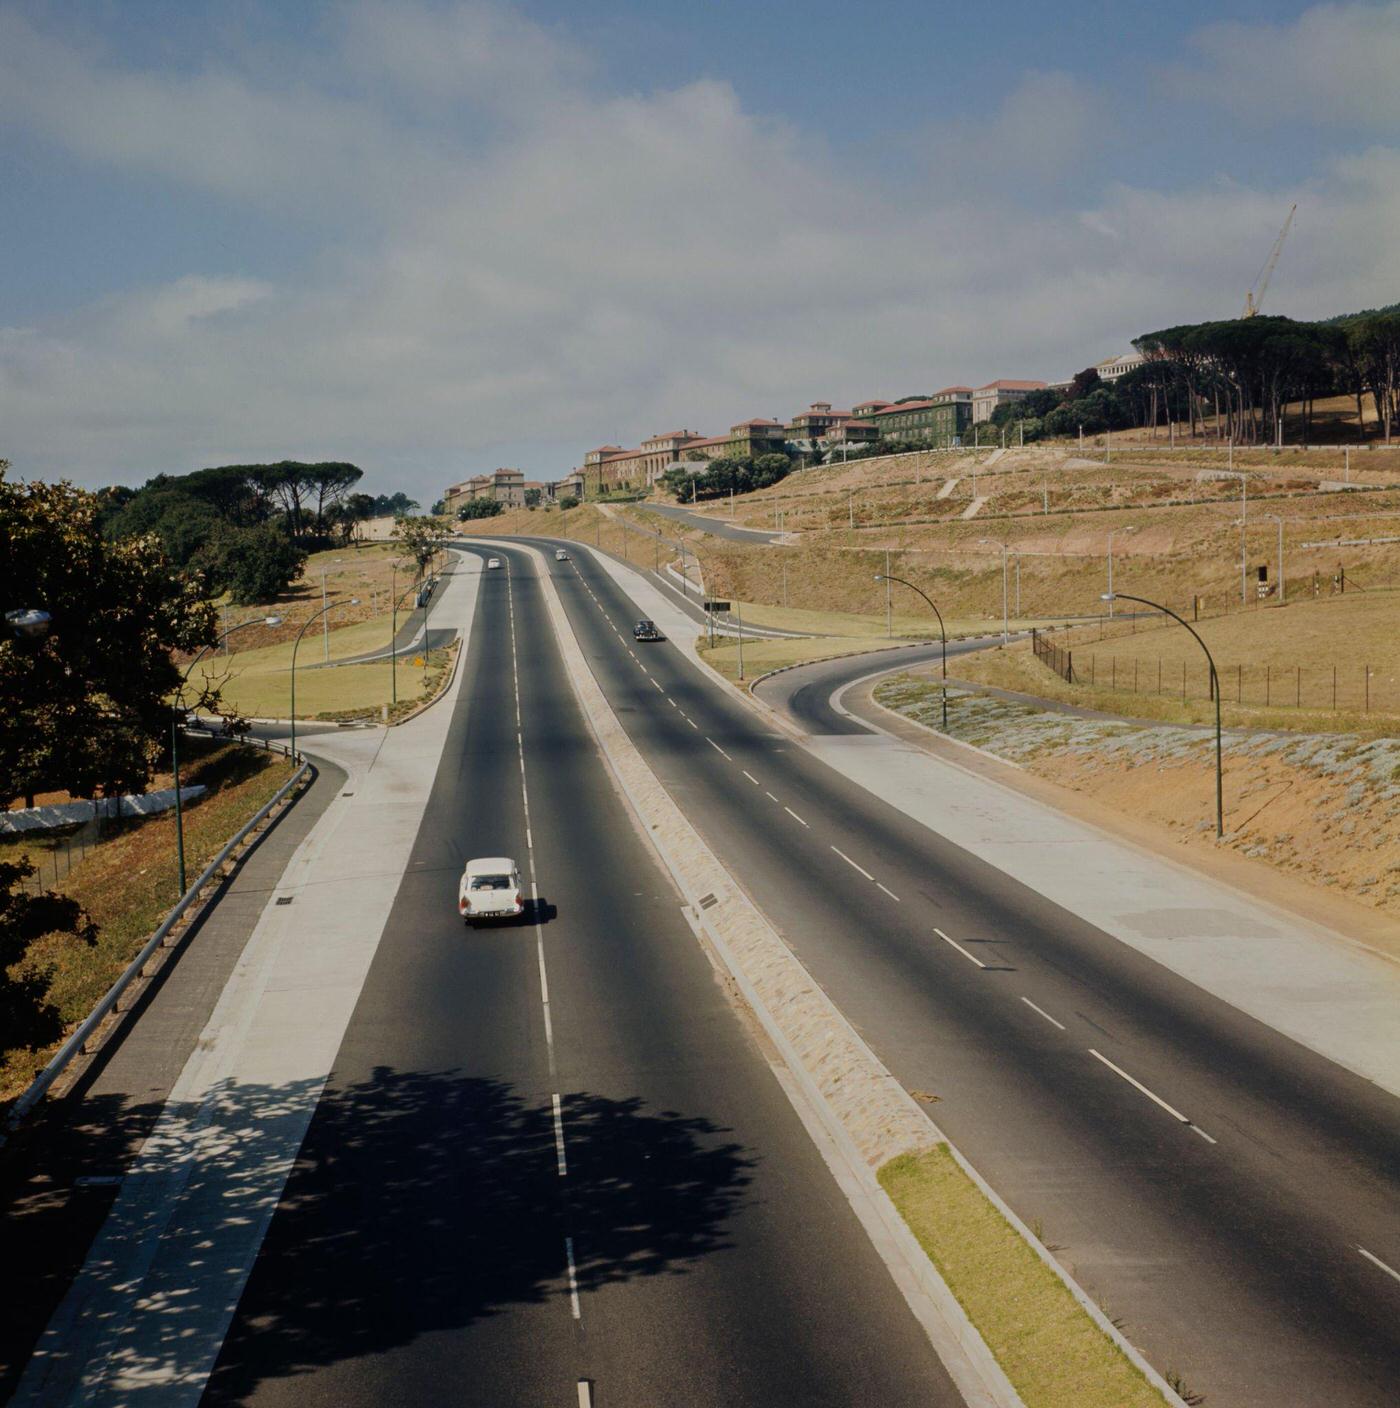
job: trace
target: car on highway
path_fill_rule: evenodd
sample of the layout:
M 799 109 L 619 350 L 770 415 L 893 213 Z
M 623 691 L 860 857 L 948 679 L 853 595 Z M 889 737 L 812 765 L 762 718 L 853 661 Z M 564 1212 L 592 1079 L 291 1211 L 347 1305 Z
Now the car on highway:
M 501 562 L 499 558 L 492 557 L 488 559 L 486 566 L 488 570 L 491 569 L 499 569 L 501 566 Z
M 637 622 L 633 629 L 634 639 L 638 641 L 664 641 L 665 637 L 656 626 L 654 622 L 648 619 L 642 619 Z
M 520 874 L 513 858 L 498 856 L 471 859 L 466 864 L 459 883 L 459 914 L 469 927 L 485 921 L 517 919 L 524 913 L 523 895 Z
M 556 550 L 555 555 L 555 561 L 569 561 L 569 555 L 566 550 L 561 548 Z

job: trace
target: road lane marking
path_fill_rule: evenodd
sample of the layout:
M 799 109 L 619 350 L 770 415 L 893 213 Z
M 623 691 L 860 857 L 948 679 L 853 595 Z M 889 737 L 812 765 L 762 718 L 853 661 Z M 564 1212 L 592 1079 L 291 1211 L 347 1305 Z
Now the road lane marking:
M 988 966 L 936 926 L 933 931 L 947 943 L 969 961 L 976 965 L 980 969 L 984 969 Z
M 833 845 L 829 848 L 870 881 L 874 882 L 874 877 L 866 870 L 838 848 Z
M 899 897 L 896 895 L 880 882 L 876 882 L 878 887 L 892 899 L 900 903 Z
M 1369 1261 L 1395 1280 L 1400 1281 L 1400 1273 L 1388 1265 L 1363 1247 L 1357 1246 L 1357 1251 Z
M 1061 1031 L 1068 1030 L 1063 1024 L 1049 1014 L 1028 998 L 1023 996 L 1020 1000 Z
M 573 1245 L 573 1238 L 569 1235 L 565 1240 L 569 1290 L 570 1290 L 571 1310 L 573 1318 L 577 1320 L 581 1318 Z
M 577 1386 L 578 1396 L 578 1408 L 592 1408 L 593 1403 L 591 1382 L 585 1379 L 580 1379 Z
M 1188 1128 L 1207 1142 L 1212 1145 L 1216 1145 L 1218 1141 L 1196 1125 L 1188 1122 Z
M 698 730 L 698 725 L 691 719 L 688 716 L 685 721 L 694 729 Z
M 749 781 L 755 785 L 760 785 L 758 780 L 750 773 L 746 770 L 742 770 L 744 775 Z
M 707 737 L 706 741 L 728 761 L 732 761 L 732 759 L 723 748 L 711 739 Z
M 565 1150 L 562 1117 L 561 1098 L 558 1093 L 553 1093 L 552 1100 L 555 1140 L 557 1159 L 557 1172 L 560 1177 L 567 1177 L 567 1164 Z
M 784 810 L 797 821 L 805 827 L 809 827 L 809 824 L 794 811 L 790 807 L 784 806 Z
M 1090 1054 L 1105 1065 L 1181 1123 L 1192 1129 L 1208 1142 L 1214 1145 L 1217 1141 L 1193 1124 L 1191 1120 L 1129 1074 L 1095 1049 L 1089 1048 Z
M 772 800 L 776 803 L 781 804 L 776 796 L 769 791 L 766 791 L 765 794 Z

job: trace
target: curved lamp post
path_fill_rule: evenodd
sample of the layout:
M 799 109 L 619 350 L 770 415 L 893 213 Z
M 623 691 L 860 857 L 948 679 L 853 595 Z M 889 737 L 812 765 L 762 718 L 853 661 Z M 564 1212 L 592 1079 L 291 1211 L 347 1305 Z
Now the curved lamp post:
M 291 701 L 290 720 L 291 724 L 290 753 L 294 760 L 296 753 L 295 678 L 296 658 L 300 643 L 308 628 L 340 603 L 330 602 L 306 621 L 300 630 L 294 642 L 291 665 Z M 351 597 L 346 604 L 353 606 L 359 604 L 359 598 Z
M 392 620 L 390 649 L 391 659 L 391 696 L 393 705 L 397 704 L 396 666 L 398 651 L 396 642 L 397 632 L 397 612 L 400 604 L 410 593 L 418 590 L 418 583 L 415 582 L 402 593 L 396 596 L 393 601 L 391 613 Z M 393 571 L 391 567 L 391 591 L 396 589 L 396 582 L 393 578 Z
M 1010 549 L 1006 543 L 986 538 L 978 540 L 980 545 L 998 546 L 1002 554 L 1003 602 L 1003 645 L 1009 643 L 1008 601 L 1008 564 Z
M 195 666 L 212 650 L 223 644 L 232 634 L 252 626 L 261 625 L 273 627 L 282 624 L 282 616 L 272 615 L 264 617 L 251 618 L 226 630 L 212 643 L 202 648 L 183 671 L 172 709 L 171 736 L 172 776 L 175 798 L 175 814 L 177 834 L 178 894 L 183 895 L 186 890 L 186 872 L 183 830 L 183 812 L 180 791 L 178 744 L 179 729 L 183 712 L 182 699 L 185 685 Z
M 1138 603 L 1160 611 L 1175 620 L 1191 634 L 1206 655 L 1209 668 L 1211 690 L 1215 704 L 1216 833 L 1219 840 L 1223 835 L 1223 786 L 1221 708 L 1221 694 L 1218 675 L 1212 655 L 1197 631 L 1179 615 L 1164 605 L 1136 596 L 1120 593 L 1104 593 L 1101 599 L 1111 602 L 1116 598 Z
M 947 642 L 946 631 L 941 613 L 930 597 L 918 587 L 902 578 L 886 574 L 876 573 L 875 581 L 885 580 L 903 585 L 914 591 L 924 599 L 937 618 L 940 629 L 941 640 L 942 706 L 942 731 L 948 732 L 947 712 L 946 659 Z

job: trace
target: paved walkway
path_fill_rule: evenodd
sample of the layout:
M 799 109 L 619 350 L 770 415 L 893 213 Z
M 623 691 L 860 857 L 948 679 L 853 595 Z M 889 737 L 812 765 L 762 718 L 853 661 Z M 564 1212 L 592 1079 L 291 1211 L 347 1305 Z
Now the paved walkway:
M 294 855 L 260 915 L 227 985 L 89 1251 L 85 1265 L 50 1322 L 13 1401 L 27 1408 L 63 1404 L 197 1405 L 368 972 L 401 880 L 440 760 L 464 671 L 438 705 L 398 728 L 335 731 L 308 738 L 305 751 L 328 758 L 346 773 L 348 781 Z M 479 574 L 460 569 L 435 611 L 466 635 L 475 610 Z

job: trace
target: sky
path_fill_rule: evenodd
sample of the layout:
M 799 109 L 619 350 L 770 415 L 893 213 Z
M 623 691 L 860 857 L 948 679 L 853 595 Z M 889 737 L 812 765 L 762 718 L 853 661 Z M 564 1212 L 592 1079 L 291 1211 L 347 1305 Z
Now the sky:
M 1180 322 L 1237 315 L 1292 202 L 1299 213 L 1267 295 L 1267 311 L 1314 318 L 1400 301 L 1400 4 L 1006 2 L 989 11 L 958 3 L 694 0 L 349 0 L 291 5 L 240 0 L 0 0 L 0 454 L 20 477 L 138 485 L 153 474 L 284 458 L 356 462 L 371 492 L 407 491 L 426 506 L 450 483 L 503 464 L 555 480 L 593 448 L 683 427 L 711 435 L 754 415 L 789 418 L 814 400 L 843 405 L 1007 377 L 1057 379 L 1128 348 L 1132 336 Z

